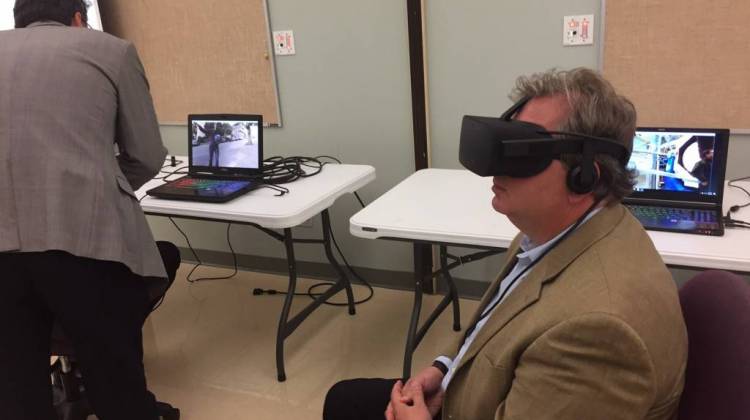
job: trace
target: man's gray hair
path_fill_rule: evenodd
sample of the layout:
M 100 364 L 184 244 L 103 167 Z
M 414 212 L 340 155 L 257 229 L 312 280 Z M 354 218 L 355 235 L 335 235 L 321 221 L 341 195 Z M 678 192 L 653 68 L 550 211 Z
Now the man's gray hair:
M 537 97 L 561 95 L 566 98 L 570 106 L 570 113 L 556 130 L 574 132 L 600 137 L 610 138 L 622 144 L 631 152 L 636 126 L 636 112 L 632 102 L 617 93 L 612 85 L 597 72 L 587 68 L 576 68 L 569 70 L 552 70 L 518 78 L 514 89 L 511 94 L 511 98 L 514 102 L 526 97 Z M 599 168 L 599 179 L 593 190 L 595 198 L 600 199 L 608 197 L 610 203 L 618 202 L 632 191 L 635 177 L 634 171 L 626 169 L 613 157 L 598 153 L 595 158 Z M 561 157 L 561 161 L 569 167 L 580 164 L 581 155 L 566 155 Z

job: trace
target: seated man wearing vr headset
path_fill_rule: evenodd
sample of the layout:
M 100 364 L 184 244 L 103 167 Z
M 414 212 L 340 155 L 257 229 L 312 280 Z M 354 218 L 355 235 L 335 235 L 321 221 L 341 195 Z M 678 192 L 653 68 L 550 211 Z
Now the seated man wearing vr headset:
M 640 223 L 619 202 L 632 190 L 633 174 L 626 167 L 634 136 L 636 116 L 632 103 L 616 93 L 610 83 L 591 70 L 581 68 L 568 71 L 552 71 L 518 79 L 513 96 L 518 102 L 500 118 L 464 117 L 461 134 L 460 162 L 480 176 L 493 176 L 493 209 L 507 216 L 521 232 L 508 248 L 508 261 L 488 290 L 467 329 L 431 365 L 405 382 L 383 379 L 358 379 L 340 382 L 329 391 L 324 408 L 324 419 L 383 419 L 421 419 L 671 419 L 675 416 L 683 386 L 687 352 L 687 338 L 675 283 Z

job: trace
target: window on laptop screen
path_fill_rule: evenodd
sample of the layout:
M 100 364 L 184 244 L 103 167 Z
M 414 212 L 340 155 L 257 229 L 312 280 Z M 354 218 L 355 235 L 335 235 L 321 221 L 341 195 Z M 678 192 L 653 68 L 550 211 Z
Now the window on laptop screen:
M 682 198 L 697 201 L 713 201 L 722 193 L 728 134 L 728 130 L 651 128 L 638 128 L 633 143 L 633 149 L 628 166 L 636 170 L 637 176 L 633 197 L 646 197 L 656 194 L 667 194 L 677 199 Z
M 262 121 L 260 116 L 244 115 L 221 116 L 199 115 L 190 115 L 189 120 L 190 155 L 191 166 L 202 171 L 218 173 L 251 173 L 256 172 L 260 169 L 262 162 Z

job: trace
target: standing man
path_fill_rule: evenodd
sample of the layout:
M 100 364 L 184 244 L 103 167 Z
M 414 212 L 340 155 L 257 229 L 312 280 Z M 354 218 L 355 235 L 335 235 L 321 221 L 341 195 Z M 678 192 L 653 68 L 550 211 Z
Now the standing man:
M 100 419 L 157 419 L 154 396 L 147 391 L 143 363 L 141 327 L 154 298 L 165 290 L 168 270 L 172 277 L 180 259 L 176 254 L 164 263 L 133 191 L 153 177 L 161 168 L 165 154 L 144 70 L 132 43 L 86 28 L 86 6 L 83 0 L 17 0 L 14 9 L 16 30 L 0 32 L 0 265 L 0 329 L 4 337 L 0 346 L 0 417 L 11 419 L 54 419 L 49 370 L 50 335 L 53 322 L 58 322 L 74 346 L 89 401 Z
M 533 175 L 493 177 L 493 209 L 507 217 L 521 232 L 508 248 L 510 258 L 488 290 L 467 329 L 431 365 L 405 382 L 383 379 L 362 379 L 339 382 L 328 393 L 324 409 L 324 419 L 390 419 L 445 419 L 498 420 L 673 419 L 683 387 L 688 343 L 675 283 L 640 223 L 619 202 L 631 191 L 633 176 L 622 162 L 604 153 L 593 156 L 594 181 L 585 186 L 580 175 L 583 155 L 558 155 Z M 637 115 L 630 101 L 618 95 L 607 81 L 591 70 L 581 68 L 568 71 L 552 71 L 518 79 L 513 99 L 527 99 L 508 119 L 534 124 L 539 131 L 575 133 L 579 137 L 609 138 L 631 151 Z
M 220 150 L 220 146 L 222 138 L 218 131 L 210 136 L 209 145 L 209 167 L 213 166 L 218 167 L 219 165 Z

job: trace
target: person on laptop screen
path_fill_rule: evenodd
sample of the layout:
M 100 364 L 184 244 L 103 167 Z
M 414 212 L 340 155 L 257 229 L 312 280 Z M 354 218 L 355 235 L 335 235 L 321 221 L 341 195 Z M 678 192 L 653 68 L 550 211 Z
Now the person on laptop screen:
M 639 130 L 635 136 L 632 160 L 632 166 L 639 174 L 635 190 L 650 190 L 697 192 L 704 194 L 716 194 L 716 187 L 712 181 L 714 176 L 713 165 L 715 136 L 710 133 L 703 133 L 699 135 L 687 132 L 663 132 Z
M 617 94 L 611 84 L 594 71 L 582 68 L 565 71 L 552 71 L 519 78 L 512 96 L 517 103 L 500 118 L 464 119 L 460 148 L 472 143 L 476 154 L 460 161 L 478 175 L 492 176 L 492 208 L 505 216 L 521 231 L 508 248 L 507 261 L 483 298 L 468 328 L 436 355 L 433 364 L 412 376 L 405 384 L 394 379 L 355 379 L 334 384 L 325 399 L 324 420 L 389 419 L 454 419 L 613 420 L 636 419 L 669 420 L 675 416 L 683 386 L 687 354 L 687 337 L 675 283 L 643 227 L 620 202 L 633 186 L 632 172 L 625 167 L 635 132 L 636 112 L 631 102 Z M 537 151 L 542 144 L 551 155 L 532 154 L 532 147 L 513 147 L 521 140 L 533 141 Z M 503 163 L 482 160 L 489 154 Z M 479 147 L 503 142 L 503 148 Z M 480 153 L 487 150 L 503 150 L 496 154 Z M 520 153 L 511 159 L 501 153 Z
M 196 166 L 246 168 L 259 168 L 258 132 L 259 128 L 257 121 L 228 121 L 194 120 L 192 126 L 196 127 L 191 132 L 192 137 L 191 144 L 192 164 Z
M 698 190 L 703 192 L 710 191 L 714 150 L 714 139 L 710 137 L 700 136 L 692 136 L 685 144 L 680 147 L 678 162 L 684 167 L 683 161 L 685 153 L 691 145 L 697 143 L 699 150 L 700 159 L 692 167 L 689 171 L 691 175 L 697 179 L 699 183 Z

